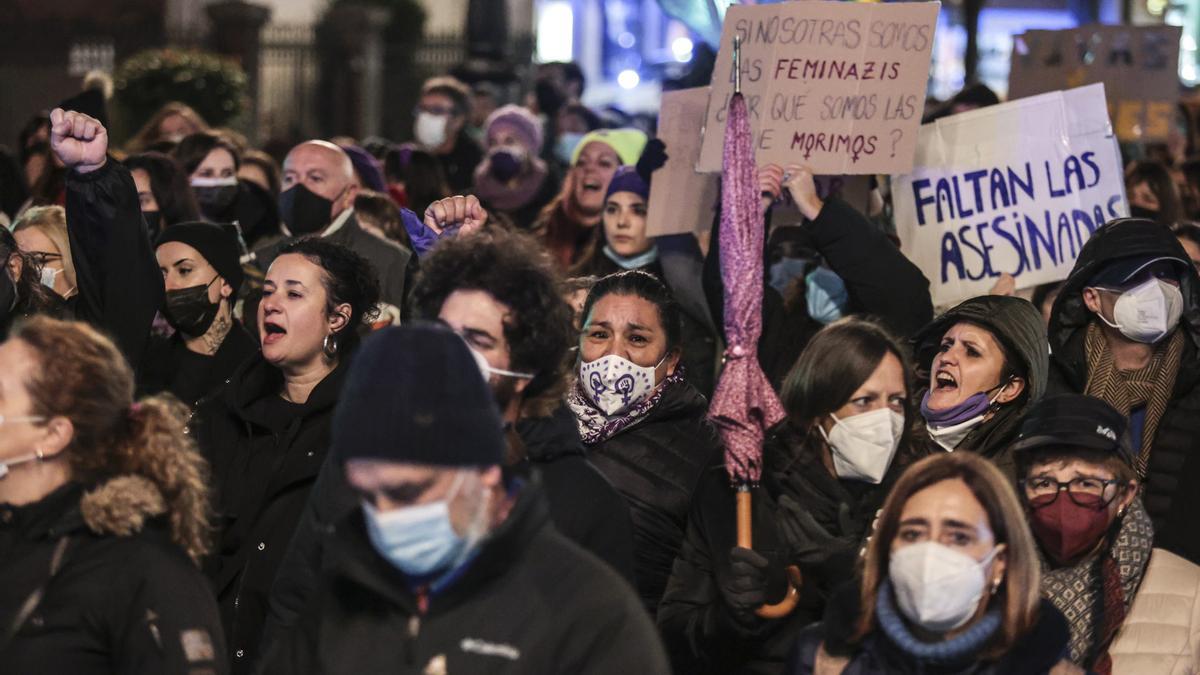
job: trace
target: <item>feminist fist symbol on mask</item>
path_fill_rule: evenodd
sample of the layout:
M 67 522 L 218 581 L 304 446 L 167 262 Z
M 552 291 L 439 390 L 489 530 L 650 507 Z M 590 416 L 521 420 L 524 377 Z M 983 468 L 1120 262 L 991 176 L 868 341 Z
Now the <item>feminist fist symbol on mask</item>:
M 634 379 L 632 374 L 627 374 L 620 377 L 616 382 L 614 388 L 617 393 L 621 394 L 623 403 L 627 405 L 630 401 L 634 387 Z
M 601 377 L 598 372 L 593 371 L 590 375 L 589 380 L 589 385 L 595 398 L 599 398 L 604 391 L 605 387 Z

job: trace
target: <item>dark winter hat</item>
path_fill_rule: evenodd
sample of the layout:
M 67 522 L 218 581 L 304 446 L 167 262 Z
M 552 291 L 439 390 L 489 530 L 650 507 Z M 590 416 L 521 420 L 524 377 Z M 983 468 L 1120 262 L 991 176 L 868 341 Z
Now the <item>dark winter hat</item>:
M 1107 403 L 1097 398 L 1080 394 L 1062 394 L 1046 398 L 1031 407 L 1011 448 L 1014 453 L 1054 447 L 1063 448 L 1086 448 L 1114 453 L 1129 466 L 1133 467 L 1134 457 L 1128 435 L 1126 418 Z
M 334 416 L 331 447 L 339 462 L 360 458 L 439 466 L 492 466 L 501 464 L 506 449 L 502 422 L 491 391 L 480 372 L 480 367 L 463 339 L 441 324 L 420 321 L 381 330 L 365 339 L 352 364 Z
M 611 180 L 606 194 L 606 198 L 618 192 L 630 192 L 641 196 L 644 200 L 648 200 L 649 192 L 649 186 L 633 166 L 621 166 L 614 174 Z
M 377 159 L 366 150 L 356 145 L 341 145 L 340 148 L 349 156 L 355 172 L 364 188 L 380 192 L 386 192 L 387 187 L 380 164 Z
M 205 222 L 185 222 L 166 227 L 155 243 L 156 248 L 167 242 L 178 242 L 186 244 L 197 250 L 213 267 L 216 271 L 233 289 L 235 297 L 245 276 L 240 263 L 240 251 L 237 232 L 234 226 Z
M 520 106 L 510 104 L 497 109 L 489 115 L 484 125 L 487 137 L 491 135 L 497 127 L 506 126 L 521 136 L 528 149 L 534 154 L 540 154 L 544 137 L 540 120 L 528 110 Z

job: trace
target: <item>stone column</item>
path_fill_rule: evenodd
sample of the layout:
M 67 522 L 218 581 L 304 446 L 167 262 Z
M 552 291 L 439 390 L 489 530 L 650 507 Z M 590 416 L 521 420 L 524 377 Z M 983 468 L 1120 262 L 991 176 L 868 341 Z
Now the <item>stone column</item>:
M 222 0 L 208 5 L 205 9 L 212 24 L 208 37 L 209 47 L 215 52 L 232 58 L 240 64 L 247 76 L 250 120 L 247 130 L 253 141 L 257 141 L 258 129 L 261 32 L 271 15 L 269 7 L 240 0 Z

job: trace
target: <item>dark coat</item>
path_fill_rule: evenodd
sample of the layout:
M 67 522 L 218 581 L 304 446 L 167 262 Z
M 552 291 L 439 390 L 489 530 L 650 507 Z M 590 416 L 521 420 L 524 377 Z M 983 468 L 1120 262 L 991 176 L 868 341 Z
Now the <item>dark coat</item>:
M 278 397 L 283 385 L 282 375 L 259 355 L 244 364 L 221 390 L 201 403 L 194 416 L 192 431 L 211 466 L 218 520 L 217 548 L 204 568 L 212 581 L 219 603 L 235 672 L 248 672 L 261 636 L 270 589 L 328 450 L 332 416 L 346 368 L 343 363 L 314 388 L 301 413 L 280 427 L 278 421 L 264 418 L 263 407 Z M 268 458 L 249 470 L 256 458 Z
M 778 602 L 784 595 L 786 566 L 798 565 L 803 580 L 798 607 L 784 619 L 757 621 L 757 625 L 747 627 L 734 620 L 720 590 L 732 575 L 730 552 L 736 545 L 736 496 L 724 467 L 714 467 L 706 471 L 692 504 L 687 533 L 658 612 L 658 622 L 678 673 L 782 673 L 790 650 L 801 630 L 822 617 L 830 592 L 853 576 L 861 543 L 891 485 L 907 464 L 907 450 L 900 450 L 880 485 L 836 479 L 822 463 L 819 449 L 787 420 L 773 429 L 763 447 L 764 469 L 762 486 L 752 488 L 753 549 L 768 560 L 768 602 Z M 786 494 L 807 510 L 837 543 L 806 542 L 806 547 L 824 547 L 820 558 L 795 559 L 780 530 L 777 515 L 779 497 Z
M 405 306 L 406 294 L 405 282 L 409 272 L 409 262 L 412 252 L 394 242 L 382 239 L 362 229 L 352 213 L 339 228 L 323 237 L 326 241 L 344 246 L 366 259 L 372 266 L 380 285 L 381 301 L 401 310 Z M 283 248 L 299 239 L 298 237 L 286 237 L 257 249 L 254 253 L 254 264 L 265 273 Z
M 22 606 L 36 589 L 43 589 L 43 596 L 6 647 L 0 636 L 0 669 L 7 673 L 182 675 L 201 672 L 226 673 L 228 668 L 217 606 L 207 581 L 183 550 L 172 542 L 166 521 L 139 507 L 163 499 L 146 479 L 126 477 L 111 480 L 84 498 L 84 487 L 70 483 L 36 503 L 20 507 L 0 505 L 0 573 L 5 581 L 0 592 L 0 624 L 6 634 Z M 66 539 L 57 573 L 50 575 L 55 550 Z M 90 509 L 80 509 L 82 499 L 89 501 Z
M 259 351 L 259 346 L 239 321 L 234 320 L 232 327 L 215 353 L 207 357 L 190 353 L 181 335 L 177 333 L 169 338 L 152 337 L 147 351 L 144 368 L 138 384 L 139 396 L 168 392 L 193 408 L 204 398 L 212 393 L 230 379 L 239 366 Z M 187 379 L 182 378 L 180 363 L 190 359 L 203 359 L 206 363 L 202 372 L 192 368 Z
M 1180 281 L 1185 306 L 1179 328 L 1185 332 L 1184 349 L 1172 396 L 1160 422 L 1153 442 L 1142 493 L 1144 504 L 1154 524 L 1155 545 L 1200 564 L 1200 538 L 1196 534 L 1196 523 L 1200 513 L 1200 455 L 1197 445 L 1200 434 L 1200 280 L 1189 264 Z M 1095 319 L 1083 303 L 1082 290 L 1107 262 L 1130 257 L 1172 256 L 1188 261 L 1188 256 L 1173 235 L 1164 227 L 1144 220 L 1122 219 L 1099 229 L 1082 249 L 1072 272 L 1055 303 L 1049 328 L 1050 344 L 1052 351 L 1050 393 L 1084 393 L 1088 378 L 1088 368 L 1084 343 L 1087 325 Z
M 928 281 L 917 267 L 905 257 L 897 246 L 862 214 L 838 198 L 830 198 L 825 204 L 817 218 L 798 226 L 809 245 L 819 253 L 828 265 L 844 282 L 849 296 L 847 313 L 875 317 L 897 336 L 912 336 L 933 318 L 933 310 Z M 759 344 L 759 362 L 776 391 L 811 337 L 821 326 L 808 317 L 805 305 L 789 307 L 777 291 L 763 278 L 763 331 Z M 719 263 L 719 215 L 714 221 L 704 273 L 704 285 L 715 324 L 723 326 L 723 291 Z
M 528 470 L 532 480 L 540 482 L 545 494 L 554 526 L 569 539 L 611 565 L 621 575 L 632 581 L 634 572 L 632 527 L 627 506 L 617 491 L 585 458 L 573 416 L 564 405 L 550 417 L 521 420 L 516 428 L 529 458 L 514 470 Z M 325 542 L 334 525 L 357 508 L 359 500 L 346 481 L 341 465 L 331 459 L 322 466 L 299 526 L 281 565 L 270 598 L 270 613 L 263 639 L 264 649 L 285 629 L 293 625 L 316 588 L 319 571 L 326 557 Z
M 516 424 L 516 431 L 524 445 L 526 459 L 513 469 L 518 472 L 538 475 L 549 507 L 550 517 L 554 527 L 568 539 L 607 563 L 630 583 L 634 583 L 633 529 L 628 507 L 621 495 L 612 485 L 588 460 L 572 412 L 565 406 L 561 406 L 549 417 L 523 419 Z
M 443 155 L 435 155 L 442 167 L 448 186 L 453 194 L 469 194 L 474 184 L 474 173 L 484 156 L 484 152 L 481 146 L 467 134 L 465 128 L 459 131 L 455 144 L 450 153 Z
M 664 592 L 673 562 L 683 541 L 692 499 L 703 471 L 721 461 L 720 446 L 715 430 L 705 419 L 707 402 L 693 386 L 683 381 L 667 386 L 658 404 L 639 422 L 620 431 L 605 441 L 589 446 L 589 458 L 628 501 L 634 529 L 634 558 L 638 592 L 652 616 Z
M 136 187 L 128 169 L 110 157 L 100 169 L 84 174 L 67 171 L 66 215 L 71 252 L 76 273 L 78 294 L 68 300 L 68 315 L 74 319 L 87 322 L 111 337 L 124 354 L 137 376 L 141 373 L 150 337 L 150 328 L 155 315 L 163 303 L 164 289 L 163 282 L 141 213 Z
M 658 637 L 628 584 L 611 569 L 555 532 L 536 486 L 525 485 L 507 519 L 482 544 L 477 555 L 440 594 L 416 596 L 403 575 L 375 551 L 366 534 L 361 511 L 356 509 L 338 527 L 322 573 L 321 588 L 297 625 L 271 648 L 264 673 L 296 675 L 307 673 L 493 673 L 582 674 L 669 673 Z
M 1002 406 L 992 417 L 975 428 L 959 445 L 957 449 L 969 450 L 987 457 L 1011 478 L 1015 479 L 1015 464 L 1008 447 L 1017 435 L 1025 415 L 1046 393 L 1049 375 L 1049 350 L 1042 314 L 1032 304 L 1022 298 L 988 295 L 970 299 L 945 312 L 921 331 L 914 340 L 916 347 L 918 376 L 923 384 L 917 400 L 924 394 L 930 380 L 930 371 L 944 335 L 955 323 L 966 322 L 982 326 L 998 338 L 1008 352 L 1021 360 L 1026 370 L 1026 393 L 1010 404 Z M 922 439 L 932 451 L 942 451 L 942 447 L 927 439 Z
M 1012 649 L 998 660 L 979 661 L 958 667 L 942 667 L 917 661 L 903 652 L 878 627 L 856 647 L 849 644 L 859 613 L 859 590 L 856 582 L 839 588 L 830 602 L 824 622 L 809 627 L 802 632 L 792 653 L 788 672 L 792 675 L 815 675 L 814 665 L 818 648 L 824 643 L 826 651 L 835 656 L 849 657 L 850 661 L 841 675 L 909 674 L 932 675 L 1044 675 L 1065 658 L 1070 634 L 1066 620 L 1050 602 L 1044 599 L 1040 603 L 1038 620 L 1030 633 L 1022 637 Z

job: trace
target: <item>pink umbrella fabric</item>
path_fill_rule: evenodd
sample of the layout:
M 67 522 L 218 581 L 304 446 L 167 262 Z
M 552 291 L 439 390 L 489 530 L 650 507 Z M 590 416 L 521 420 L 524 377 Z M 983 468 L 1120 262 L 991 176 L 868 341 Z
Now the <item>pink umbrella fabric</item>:
M 725 445 L 727 470 L 734 483 L 758 484 L 762 468 L 762 445 L 767 429 L 785 417 L 785 411 L 757 361 L 757 344 L 762 331 L 763 253 L 764 224 L 746 103 L 741 94 L 735 94 L 730 101 L 723 151 L 722 204 L 719 239 L 721 272 L 724 285 L 724 328 L 727 346 L 726 362 L 709 409 L 709 417 L 719 431 Z

